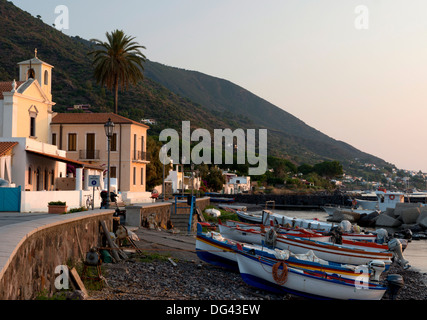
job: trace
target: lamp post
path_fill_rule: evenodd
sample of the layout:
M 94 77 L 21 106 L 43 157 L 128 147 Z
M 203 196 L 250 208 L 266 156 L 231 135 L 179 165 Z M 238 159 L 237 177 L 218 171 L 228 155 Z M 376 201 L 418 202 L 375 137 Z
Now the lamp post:
M 165 165 L 167 153 L 167 146 L 165 145 L 164 144 L 161 148 L 160 153 L 161 159 L 160 159 L 163 165 L 163 180 L 162 191 L 163 195 L 162 202 L 165 202 L 166 191 L 165 188 Z
M 107 181 L 107 192 L 106 209 L 109 209 L 110 201 L 110 146 L 112 135 L 113 137 L 114 124 L 111 120 L 111 118 L 109 118 L 107 122 L 104 125 L 104 127 L 108 142 L 108 162 Z
M 181 183 L 182 193 L 182 197 L 184 197 L 184 175 L 185 177 L 184 172 L 184 166 L 186 161 L 186 157 L 184 155 L 182 158 L 182 168 Z

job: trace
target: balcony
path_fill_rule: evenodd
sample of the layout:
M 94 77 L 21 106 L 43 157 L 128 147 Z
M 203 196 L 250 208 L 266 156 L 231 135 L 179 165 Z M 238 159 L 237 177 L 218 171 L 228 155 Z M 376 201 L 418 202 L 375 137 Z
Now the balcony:
M 136 151 L 135 153 L 134 151 L 133 157 L 133 161 L 149 161 L 149 159 L 147 158 L 149 158 L 147 153 L 145 152 L 140 151 Z
M 100 160 L 99 151 L 100 150 L 79 150 L 79 159 L 84 160 Z

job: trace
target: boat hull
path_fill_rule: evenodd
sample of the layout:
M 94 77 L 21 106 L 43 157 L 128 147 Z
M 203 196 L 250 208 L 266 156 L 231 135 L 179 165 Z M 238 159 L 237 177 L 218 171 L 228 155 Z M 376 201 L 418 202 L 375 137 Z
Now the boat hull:
M 384 262 L 387 270 L 392 262 L 393 253 L 381 251 L 370 251 L 362 249 L 333 244 L 307 240 L 290 237 L 282 237 L 278 236 L 276 240 L 276 247 L 280 249 L 288 250 L 296 254 L 300 254 L 312 250 L 317 257 L 329 261 L 342 264 L 360 265 L 367 264 L 373 260 L 380 260 Z
M 198 233 L 196 240 L 196 251 L 199 258 L 208 263 L 235 271 L 239 271 L 237 260 L 237 242 L 224 238 L 220 235 L 221 240 L 216 238 L 203 233 Z M 342 278 L 368 282 L 372 273 L 367 266 L 363 265 L 355 267 L 344 266 L 326 261 L 321 261 L 314 256 L 305 254 L 304 258 L 300 256 L 294 256 L 290 253 L 286 260 L 284 260 L 287 265 L 294 268 L 303 269 L 325 276 L 326 274 L 338 276 Z M 264 256 L 277 261 L 282 260 L 277 258 L 277 250 L 268 248 L 244 243 L 240 243 L 241 249 L 247 252 L 251 251 L 258 255 Z
M 288 268 L 287 281 L 281 285 L 274 280 L 273 273 L 273 265 L 277 262 L 262 257 L 248 254 L 238 250 L 237 255 L 237 260 L 242 279 L 248 284 L 255 287 L 277 293 L 289 293 L 309 298 L 318 299 L 364 300 L 380 300 L 386 291 L 385 287 L 357 281 L 341 281 L 337 279 L 330 279 L 312 275 L 309 272 L 292 268 Z M 279 269 L 280 273 L 284 269 Z

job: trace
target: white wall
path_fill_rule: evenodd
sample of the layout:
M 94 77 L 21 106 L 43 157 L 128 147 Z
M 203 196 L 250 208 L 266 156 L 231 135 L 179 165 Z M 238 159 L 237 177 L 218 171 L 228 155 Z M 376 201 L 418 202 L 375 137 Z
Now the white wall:
M 52 201 L 58 201 L 67 202 L 68 210 L 81 207 L 86 205 L 86 200 L 88 195 L 92 196 L 92 190 L 85 191 L 82 190 L 78 191 L 21 191 L 21 212 L 48 212 L 48 203 Z M 100 208 L 101 199 L 99 190 L 95 190 L 95 208 Z
M 136 192 L 124 191 L 120 194 L 123 202 L 127 205 L 139 203 L 149 203 L 153 202 L 153 199 L 151 199 L 151 192 Z

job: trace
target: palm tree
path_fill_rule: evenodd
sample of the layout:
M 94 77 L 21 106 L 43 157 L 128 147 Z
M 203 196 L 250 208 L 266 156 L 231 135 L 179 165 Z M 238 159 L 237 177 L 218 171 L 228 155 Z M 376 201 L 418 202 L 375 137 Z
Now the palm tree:
M 114 101 L 115 113 L 118 114 L 118 97 L 119 85 L 123 88 L 127 88 L 129 84 L 134 84 L 143 79 L 143 63 L 147 60 L 140 50 L 146 48 L 133 41 L 136 38 L 125 35 L 122 30 L 116 30 L 110 33 L 106 32 L 107 42 L 103 42 L 96 39 L 90 40 L 96 44 L 96 49 L 88 54 L 93 56 L 94 76 L 97 82 L 106 87 L 110 90 L 114 90 Z

